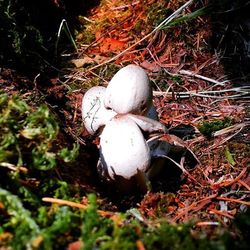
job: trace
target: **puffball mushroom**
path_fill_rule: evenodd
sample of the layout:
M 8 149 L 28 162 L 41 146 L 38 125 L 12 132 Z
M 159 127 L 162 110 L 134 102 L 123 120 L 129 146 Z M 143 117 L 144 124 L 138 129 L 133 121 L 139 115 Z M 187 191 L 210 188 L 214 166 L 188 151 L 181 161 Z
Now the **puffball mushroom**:
M 122 115 L 118 114 L 108 122 L 104 128 L 100 137 L 100 159 L 98 165 L 98 170 L 101 176 L 102 176 L 108 181 L 113 181 L 122 192 L 128 193 L 137 186 L 142 192 L 146 192 L 148 187 L 148 180 L 146 175 L 151 163 L 151 157 L 154 156 L 151 151 L 152 148 L 150 143 L 146 142 L 143 132 L 158 132 L 162 133 L 166 132 L 166 127 L 159 122 L 143 116 L 131 114 L 124 114 Z
M 131 180 L 133 176 L 134 177 L 138 177 L 136 184 L 143 190 L 145 191 L 146 181 L 143 176 L 146 171 L 150 165 L 150 151 L 148 146 L 139 127 L 137 125 L 132 119 L 125 115 L 117 115 L 108 122 L 104 128 L 100 137 L 100 160 L 103 168 L 105 168 L 107 173 L 112 180 L 116 180 L 116 176 L 121 177 L 127 180 Z M 128 189 L 130 188 L 127 181 Z
M 145 71 L 139 66 L 131 64 L 121 69 L 116 73 L 108 84 L 105 96 L 104 104 L 106 108 L 109 108 L 120 114 L 131 113 L 144 115 L 148 110 L 152 103 L 152 89 L 149 80 Z
M 104 177 L 106 181 L 113 183 L 115 188 L 123 193 L 133 193 L 139 189 L 141 193 L 147 193 L 147 179 L 145 173 L 150 165 L 151 158 L 149 148 L 140 129 L 135 122 L 126 115 L 117 115 L 109 121 L 104 128 L 100 137 L 100 159 L 98 169 L 99 173 Z
M 93 87 L 86 92 L 82 100 L 82 116 L 86 130 L 89 132 L 87 133 L 93 134 L 102 126 L 106 124 L 110 119 L 116 115 L 117 114 L 113 110 L 109 110 L 104 107 L 104 97 L 106 90 L 106 88 L 101 86 L 95 86 L 97 87 Z
M 183 141 L 168 134 L 165 126 L 158 121 L 158 116 L 152 101 L 152 90 L 146 73 L 141 67 L 134 65 L 128 65 L 117 72 L 111 80 L 106 89 L 103 87 L 94 87 L 87 91 L 83 98 L 82 105 L 82 114 L 85 126 L 89 133 L 94 134 L 102 125 L 104 127 L 100 136 L 100 143 L 99 147 L 100 157 L 97 166 L 98 173 L 102 176 L 105 181 L 110 184 L 112 188 L 116 186 L 118 190 L 124 193 L 130 193 L 139 190 L 146 193 L 148 186 L 148 180 L 153 182 L 157 178 L 162 177 L 162 173 L 168 173 L 168 163 L 170 161 L 180 168 L 183 172 L 188 173 L 182 164 L 184 158 L 188 153 L 190 159 L 194 162 L 196 161 L 195 157 L 192 151 L 185 145 Z M 177 161 L 172 159 L 172 155 Z M 146 142 L 145 138 L 149 138 Z

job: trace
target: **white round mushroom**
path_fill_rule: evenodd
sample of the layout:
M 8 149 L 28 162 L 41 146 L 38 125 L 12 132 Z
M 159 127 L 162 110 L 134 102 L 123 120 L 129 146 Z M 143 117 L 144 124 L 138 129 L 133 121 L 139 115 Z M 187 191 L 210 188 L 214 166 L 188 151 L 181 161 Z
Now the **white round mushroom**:
M 104 128 L 102 133 L 100 137 L 100 157 L 102 164 L 106 169 L 110 178 L 114 180 L 116 176 L 120 176 L 126 179 L 130 179 L 131 178 L 140 172 L 145 172 L 150 165 L 150 151 L 148 146 L 143 136 L 141 131 L 134 121 L 125 115 L 117 115 L 108 122 Z
M 152 101 L 152 89 L 149 80 L 145 71 L 139 66 L 131 64 L 119 70 L 114 76 L 108 84 L 104 102 L 106 108 L 111 108 L 116 112 L 120 114 L 131 113 L 144 115 L 148 110 L 151 105 Z
M 104 97 L 106 90 L 106 88 L 101 86 L 95 86 L 97 87 L 93 87 L 86 92 L 82 100 L 82 116 L 84 123 L 84 125 L 89 134 L 93 134 L 102 126 L 106 124 L 110 119 L 116 115 L 116 114 L 113 110 L 109 110 L 104 107 Z

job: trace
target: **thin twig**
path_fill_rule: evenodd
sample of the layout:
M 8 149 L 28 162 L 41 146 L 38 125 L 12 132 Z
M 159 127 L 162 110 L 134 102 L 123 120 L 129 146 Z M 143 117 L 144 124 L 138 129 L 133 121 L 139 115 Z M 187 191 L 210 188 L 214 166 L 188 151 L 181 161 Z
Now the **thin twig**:
M 225 187 L 230 186 L 235 183 L 242 178 L 247 171 L 247 167 L 245 167 L 237 177 L 232 180 L 227 180 L 220 184 L 221 188 L 223 186 Z M 217 182 L 216 184 L 218 184 Z
M 249 123 L 240 123 L 242 124 L 237 124 L 233 126 L 229 126 L 233 128 L 228 129 L 228 132 L 227 131 L 227 129 L 225 133 L 224 131 L 224 134 L 229 132 L 231 132 L 237 129 L 238 129 L 235 133 L 227 137 L 222 140 L 219 141 L 208 148 L 208 150 L 210 150 L 218 147 L 219 146 L 223 145 L 223 144 L 231 139 L 241 132 L 246 125 L 246 124 L 249 125 Z M 218 133 L 215 135 L 218 136 Z M 236 126 L 239 125 L 241 126 Z
M 82 209 L 87 209 L 87 206 L 85 205 L 70 201 L 54 198 L 49 197 L 45 197 L 41 199 L 43 200 L 42 201 L 59 205 L 63 205 L 72 207 Z M 114 215 L 114 212 L 99 210 L 97 210 L 98 214 L 105 217 Z
M 13 171 L 20 172 L 22 172 L 27 173 L 28 171 L 28 169 L 24 167 L 18 166 L 16 166 L 10 163 L 6 162 L 1 162 L 0 165 L 1 167 L 5 167 Z
M 121 10 L 132 6 L 136 5 L 141 1 L 136 1 L 134 2 L 130 3 L 132 4 L 123 5 L 115 7 L 112 7 L 111 10 Z
M 205 226 L 218 226 L 221 224 L 218 222 L 204 221 L 205 222 L 200 222 L 196 223 L 196 226 L 200 226 L 198 227 Z
M 241 185 L 245 187 L 249 192 L 250 190 L 250 186 L 248 184 L 241 180 L 236 181 Z
M 248 96 L 250 93 L 250 92 L 249 88 L 243 87 L 239 87 L 238 88 L 234 88 L 218 90 L 211 91 L 213 90 L 207 91 L 193 91 L 179 92 L 175 92 L 174 95 L 180 99 L 182 98 L 199 97 L 207 98 L 220 99 L 234 99 L 240 97 L 242 97 L 241 98 L 245 96 L 248 97 Z M 153 95 L 156 96 L 167 96 L 172 97 L 173 93 L 171 93 L 160 91 L 153 91 Z M 235 92 L 236 94 L 231 95 L 227 95 L 219 96 L 219 94 L 222 94 L 230 92 Z
M 227 80 L 222 82 L 219 82 L 219 81 L 203 76 L 190 71 L 184 70 L 180 70 L 179 73 L 180 74 L 189 76 L 196 77 L 196 78 L 204 80 L 215 84 L 221 86 L 225 86 L 225 83 L 230 81 Z
M 236 130 L 240 130 L 247 126 L 250 126 L 250 122 L 243 122 L 245 123 L 241 123 L 230 126 L 217 131 L 213 133 L 213 137 L 221 136 L 228 133 L 233 132 Z
M 209 209 L 210 212 L 214 214 L 220 215 L 226 217 L 230 219 L 234 219 L 234 217 L 228 213 L 224 212 L 225 211 L 220 211 L 216 209 L 211 209 L 213 208 Z
M 189 206 L 186 208 L 182 209 L 182 210 L 172 221 L 174 222 L 181 218 L 182 217 L 187 213 L 193 210 L 198 206 L 196 205 L 202 205 L 198 207 L 200 208 L 198 209 L 200 209 L 206 205 L 211 202 L 211 200 L 217 196 L 219 194 L 215 193 L 196 202 L 194 202 Z
M 225 197 L 216 197 L 217 200 L 219 200 L 231 202 L 237 203 L 245 205 L 250 206 L 250 202 L 244 201 L 238 199 L 234 199 Z
M 85 209 L 88 207 L 85 205 L 70 201 L 54 198 L 49 197 L 45 197 L 41 199 L 43 200 L 42 201 L 46 202 L 53 203 L 60 205 L 64 205 L 76 208 Z

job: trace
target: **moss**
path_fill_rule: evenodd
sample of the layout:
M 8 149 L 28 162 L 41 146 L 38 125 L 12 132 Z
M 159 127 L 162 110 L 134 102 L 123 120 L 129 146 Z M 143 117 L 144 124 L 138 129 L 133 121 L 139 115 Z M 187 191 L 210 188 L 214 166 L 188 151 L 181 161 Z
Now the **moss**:
M 66 162 L 72 161 L 78 156 L 78 146 L 73 146 L 72 150 L 67 149 L 57 145 L 57 138 L 59 134 L 59 127 L 55 119 L 51 114 L 46 106 L 41 106 L 35 109 L 30 107 L 24 100 L 17 96 L 10 97 L 6 94 L 0 93 L 0 182 L 0 187 L 20 196 L 25 204 L 29 204 L 30 207 L 35 207 L 40 204 L 39 195 L 43 196 L 45 193 L 49 194 L 49 185 L 52 180 L 52 172 L 58 164 L 66 164 Z M 68 187 L 66 183 L 58 181 L 56 177 L 53 186 L 54 194 L 58 197 L 66 197 Z M 22 185 L 22 182 L 29 183 L 31 179 L 43 178 L 39 180 L 37 186 L 29 185 Z
M 167 17 L 172 14 L 172 10 L 165 7 L 167 6 L 168 1 L 160 1 L 158 2 L 157 2 L 152 5 L 148 6 L 147 13 L 147 25 L 149 25 L 153 27 L 157 26 L 160 22 L 161 22 Z
M 18 66 L 26 64 L 32 68 L 40 66 L 42 61 L 41 59 L 46 53 L 46 47 L 44 38 L 38 28 L 32 25 L 31 18 L 31 13 L 26 9 L 24 4 L 19 1 L 4 0 L 0 2 L 0 20 L 1 24 L 0 33 L 0 60 L 4 65 L 9 64 L 13 65 Z
M 226 117 L 222 120 L 218 120 L 204 121 L 198 124 L 198 128 L 200 132 L 204 135 L 208 137 L 211 137 L 213 132 L 220 130 L 231 125 L 231 119 L 228 117 Z
M 111 63 L 107 65 L 98 69 L 98 75 L 105 79 L 107 79 L 109 81 L 120 68 L 120 67 L 114 64 Z
M 84 214 L 84 216 L 82 228 L 82 233 L 81 237 L 83 244 L 82 243 L 83 247 L 82 249 L 87 250 L 93 249 L 97 247 L 98 243 L 108 232 L 111 225 L 109 220 L 102 218 L 97 214 L 97 210 L 96 197 L 94 194 L 90 194 L 88 197 L 90 203 Z
M 74 46 L 74 41 L 72 37 L 68 39 L 69 32 L 63 34 L 59 34 L 60 38 L 59 49 L 57 45 L 59 39 L 57 35 L 58 35 L 60 25 L 63 19 L 66 20 L 73 35 L 75 29 L 79 28 L 79 22 L 76 17 L 78 15 L 85 14 L 88 9 L 98 4 L 98 0 L 92 1 L 89 3 L 86 1 L 76 1 L 72 2 L 67 0 L 58 1 L 44 0 L 37 0 L 35 3 L 27 0 L 1 0 L 0 3 L 0 61 L 2 65 L 14 67 L 25 72 L 27 74 L 36 73 L 38 71 L 43 71 L 49 68 L 52 70 L 52 65 L 59 65 L 59 58 L 57 56 L 61 51 L 65 52 L 65 48 L 66 46 L 68 51 L 72 50 L 72 43 Z M 85 38 L 90 40 L 90 37 Z
M 228 142 L 228 147 L 230 151 L 235 152 L 235 153 L 240 155 L 240 157 L 242 157 L 246 158 L 246 159 L 250 157 L 250 145 L 245 143 L 240 142 L 236 140 L 231 140 L 233 141 Z
M 141 224 L 134 219 L 129 218 L 126 214 L 117 213 L 111 218 L 105 218 L 99 215 L 96 201 L 96 197 L 93 193 L 88 196 L 89 204 L 85 211 L 64 206 L 60 207 L 56 206 L 47 207 L 42 205 L 36 212 L 31 213 L 28 209 L 24 207 L 22 201 L 16 196 L 5 190 L 0 188 L 0 202 L 5 213 L 1 213 L 0 220 L 1 224 L 0 233 L 1 238 L 4 238 L 3 234 L 8 232 L 10 236 L 5 238 L 5 240 L 0 242 L 0 247 L 5 247 L 10 246 L 14 249 L 26 249 L 27 244 L 33 247 L 31 249 L 61 249 L 66 247 L 71 242 L 81 239 L 82 249 L 98 249 L 102 250 L 113 249 L 122 249 L 126 250 L 139 248 L 138 242 L 148 250 L 159 249 L 187 250 L 198 249 L 248 249 L 248 236 L 250 228 L 249 221 L 249 210 L 244 214 L 237 216 L 233 226 L 237 233 L 236 235 L 219 228 L 212 235 L 208 235 L 205 231 L 194 232 L 194 223 L 190 222 L 185 224 L 172 225 L 163 220 L 156 222 L 158 223 Z

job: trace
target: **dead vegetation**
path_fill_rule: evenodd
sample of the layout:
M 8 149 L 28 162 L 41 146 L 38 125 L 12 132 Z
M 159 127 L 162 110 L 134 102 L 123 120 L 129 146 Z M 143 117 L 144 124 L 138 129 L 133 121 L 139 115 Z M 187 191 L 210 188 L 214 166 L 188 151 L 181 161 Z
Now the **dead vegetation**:
M 152 1 L 133 1 L 129 4 L 122 1 L 106 1 L 92 11 L 91 15 L 84 19 L 87 23 L 83 31 L 77 35 L 79 45 L 78 58 L 73 61 L 77 68 L 71 69 L 70 74 L 63 75 L 65 85 L 77 87 L 68 94 L 70 98 L 84 95 L 84 90 L 94 85 L 106 85 L 114 73 L 119 68 L 130 63 L 135 63 L 146 69 L 154 87 L 154 103 L 157 109 L 161 122 L 170 127 L 175 127 L 180 124 L 191 125 L 196 128 L 196 133 L 185 140 L 194 151 L 200 160 L 199 166 L 189 171 L 194 180 L 184 177 L 179 189 L 175 192 L 173 197 L 163 193 L 150 193 L 138 204 L 141 213 L 145 216 L 163 216 L 172 222 L 181 222 L 196 218 L 198 225 L 205 225 L 221 223 L 227 226 L 237 213 L 245 210 L 249 204 L 249 122 L 247 116 L 247 108 L 249 88 L 235 86 L 224 70 L 220 60 L 223 55 L 220 51 L 213 51 L 209 45 L 212 35 L 211 20 L 209 14 L 209 3 L 205 1 L 192 3 L 184 1 Z M 79 124 L 80 114 L 80 98 L 73 108 L 73 122 L 69 120 L 72 131 L 76 131 L 73 127 Z M 188 17 L 197 10 L 204 10 L 195 19 L 188 18 L 183 22 L 170 25 L 167 17 L 174 13 L 174 21 L 184 17 Z M 84 140 L 84 132 L 76 136 Z M 220 126 L 215 125 L 219 120 Z M 210 128 L 205 126 L 210 123 Z M 176 12 L 179 7 L 180 11 Z

